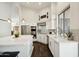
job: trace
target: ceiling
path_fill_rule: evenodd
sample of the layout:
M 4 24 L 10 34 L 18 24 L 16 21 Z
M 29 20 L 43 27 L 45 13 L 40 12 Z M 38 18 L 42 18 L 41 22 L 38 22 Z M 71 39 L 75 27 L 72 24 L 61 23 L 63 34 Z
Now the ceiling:
M 52 4 L 49 2 L 20 2 L 19 4 L 22 6 L 29 8 L 35 9 L 39 9 L 47 7 L 48 7 Z

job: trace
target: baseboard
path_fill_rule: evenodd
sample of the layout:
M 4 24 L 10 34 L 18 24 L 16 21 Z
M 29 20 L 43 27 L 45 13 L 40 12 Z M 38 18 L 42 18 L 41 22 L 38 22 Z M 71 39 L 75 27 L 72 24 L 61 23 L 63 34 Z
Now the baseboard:
M 45 45 L 48 45 L 42 42 L 36 41 L 32 41 L 38 43 Z

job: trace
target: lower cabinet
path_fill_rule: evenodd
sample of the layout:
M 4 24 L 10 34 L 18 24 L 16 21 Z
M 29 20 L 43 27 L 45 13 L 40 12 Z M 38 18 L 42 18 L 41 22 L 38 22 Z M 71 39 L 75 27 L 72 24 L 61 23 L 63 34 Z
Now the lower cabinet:
M 37 37 L 37 41 L 41 42 L 42 43 L 47 44 L 47 35 L 45 34 L 38 34 Z
M 54 52 L 55 50 L 54 56 L 57 57 L 59 56 L 59 45 L 55 40 L 54 42 Z
M 54 55 L 55 54 L 54 49 L 54 39 L 53 41 L 51 37 L 49 37 L 49 48 L 52 54 Z
M 72 41 L 58 41 L 54 38 L 50 37 L 49 40 L 49 48 L 54 57 L 78 57 L 78 42 Z M 64 39 L 63 38 L 63 40 L 64 40 Z
M 49 40 L 49 48 L 54 57 L 58 57 L 59 55 L 59 44 L 51 38 Z

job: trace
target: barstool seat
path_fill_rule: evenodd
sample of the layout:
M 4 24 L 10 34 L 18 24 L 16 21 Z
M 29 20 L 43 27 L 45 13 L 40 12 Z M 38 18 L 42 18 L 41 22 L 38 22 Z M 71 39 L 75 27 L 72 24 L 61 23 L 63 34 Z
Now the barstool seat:
M 2 52 L 0 55 L 0 57 L 14 57 L 18 56 L 19 52 L 20 51 L 15 51 L 11 52 Z

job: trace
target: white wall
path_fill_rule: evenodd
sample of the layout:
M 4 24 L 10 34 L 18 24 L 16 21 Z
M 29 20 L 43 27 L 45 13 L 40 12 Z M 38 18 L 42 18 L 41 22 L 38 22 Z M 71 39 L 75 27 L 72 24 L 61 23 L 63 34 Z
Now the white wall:
M 0 20 L 0 37 L 9 36 L 11 35 L 11 24 L 6 21 Z
M 5 3 L 1 2 L 0 5 L 0 19 L 7 20 L 9 20 L 7 19 L 11 17 L 11 5 L 8 3 L 7 3 L 3 2 Z M 0 20 L 0 35 L 1 37 L 6 36 L 12 35 L 11 34 L 11 24 L 7 22 L 9 21 L 4 21 Z
M 19 11 L 18 7 L 16 3 L 12 3 L 14 4 L 11 4 L 11 14 L 12 26 L 19 25 Z
M 38 17 L 39 17 L 37 12 L 34 10 L 27 8 L 23 7 L 21 13 L 22 11 L 22 17 L 21 18 L 24 18 L 25 21 L 24 24 L 32 26 L 36 26 L 38 21 Z M 23 24 L 22 22 L 21 24 Z M 21 20 L 22 20 L 23 19 L 21 19 Z
M 69 4 L 69 2 L 58 2 L 57 5 L 57 14 L 61 13 Z
M 70 7 L 71 18 L 70 23 L 71 23 L 70 27 L 71 25 L 71 29 L 79 29 L 79 3 L 75 2 L 77 3 L 73 3 L 69 4 L 72 6 L 70 6 L 71 8 Z
M 73 34 L 74 38 L 74 40 L 75 40 L 79 42 L 79 3 L 77 2 L 73 2 L 75 3 L 70 3 L 70 8 L 71 6 L 70 10 L 70 14 L 71 12 L 70 17 L 71 17 L 70 24 L 70 28 Z
M 12 26 L 19 25 L 19 14 L 18 9 L 16 3 L 13 3 L 9 2 L 11 3 L 7 2 L 0 2 L 0 19 L 8 20 L 8 18 L 12 20 Z M 7 28 L 8 25 L 7 24 L 6 29 L 3 29 L 3 31 L 7 30 L 10 31 L 9 34 L 11 31 L 12 30 L 8 30 L 8 28 L 12 29 L 13 29 L 13 27 L 11 28 L 11 26 Z M 10 25 L 11 25 L 11 24 L 10 23 Z
M 0 19 L 8 20 L 8 18 L 12 20 L 12 25 L 18 25 L 19 23 L 19 16 L 18 9 L 16 3 L 13 3 L 9 2 L 11 3 L 7 2 L 0 2 Z
M 10 17 L 11 13 L 10 15 L 11 11 L 11 5 L 9 3 L 1 2 L 0 3 L 0 19 L 2 19 L 6 20 Z

